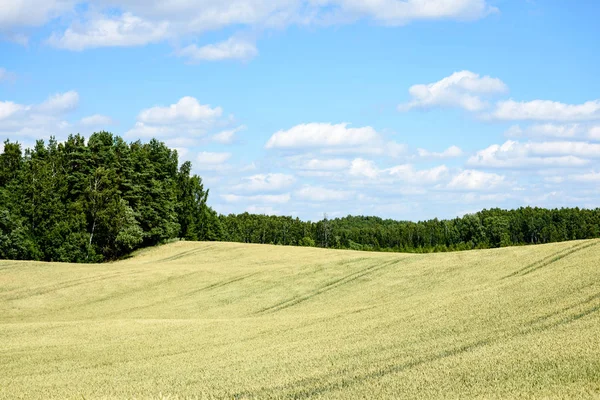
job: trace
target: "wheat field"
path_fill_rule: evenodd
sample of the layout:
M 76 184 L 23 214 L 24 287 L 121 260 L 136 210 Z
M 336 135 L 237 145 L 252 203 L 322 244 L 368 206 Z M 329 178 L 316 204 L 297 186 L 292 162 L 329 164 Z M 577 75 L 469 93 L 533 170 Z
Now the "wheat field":
M 420 255 L 360 252 L 246 244 L 178 242 L 142 251 L 126 261 L 96 265 L 0 261 L 0 399 L 240 399 L 291 398 L 295 399 L 528 398 L 600 398 L 600 240 L 501 249 Z

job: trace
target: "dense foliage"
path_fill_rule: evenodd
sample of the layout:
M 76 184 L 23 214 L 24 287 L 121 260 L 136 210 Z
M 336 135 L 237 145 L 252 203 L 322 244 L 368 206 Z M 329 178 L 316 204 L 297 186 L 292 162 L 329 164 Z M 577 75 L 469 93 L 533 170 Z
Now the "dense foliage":
M 172 239 L 225 241 L 382 251 L 425 252 L 501 247 L 512 245 L 547 243 L 600 237 L 600 209 L 549 209 L 527 207 L 514 210 L 491 209 L 449 220 L 432 220 L 419 222 L 399 221 L 375 217 L 351 216 L 312 222 L 290 217 L 244 214 L 218 215 L 207 205 L 208 190 L 204 189 L 201 178 L 191 174 L 191 163 L 185 162 L 178 168 L 177 153 L 155 139 L 145 144 L 138 141 L 128 144 L 119 137 L 106 132 L 92 134 L 87 143 L 81 135 L 70 136 L 63 144 L 51 139 L 47 144 L 39 140 L 33 149 L 22 150 L 19 144 L 6 141 L 0 159 L 0 258 L 79 262 L 93 262 L 116 259 L 139 247 L 150 246 Z
M 153 245 L 178 236 L 190 240 L 218 239 L 222 234 L 213 226 L 218 225 L 217 215 L 206 204 L 208 193 L 199 177 L 190 175 L 191 163 L 185 162 L 179 169 L 177 153 L 155 139 L 145 144 L 138 141 L 128 144 L 120 138 L 106 132 L 92 134 L 87 143 L 81 135 L 70 136 L 63 144 L 52 139 L 46 144 L 39 139 L 34 147 L 23 152 L 19 144 L 6 141 L 0 159 L 0 258 L 80 262 L 94 262 L 118 258 L 139 247 Z
M 527 244 L 538 244 L 600 237 L 600 209 L 591 210 L 578 208 L 548 209 L 527 207 L 513 210 L 490 209 L 449 220 L 440 220 L 436 219 L 420 222 L 398 221 L 374 217 L 352 216 L 328 220 L 327 218 L 315 223 L 281 216 L 267 216 L 247 214 L 220 216 L 220 221 L 226 235 L 223 239 L 230 241 L 253 243 L 266 243 L 364 250 L 420 252 L 448 251 L 481 248 L 491 248 Z

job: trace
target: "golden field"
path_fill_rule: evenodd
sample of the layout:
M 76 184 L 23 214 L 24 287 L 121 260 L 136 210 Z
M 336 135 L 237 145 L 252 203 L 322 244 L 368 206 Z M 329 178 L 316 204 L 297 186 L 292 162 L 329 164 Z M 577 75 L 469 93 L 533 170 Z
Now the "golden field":
M 374 253 L 231 243 L 178 242 L 142 251 L 126 261 L 96 265 L 0 261 L 0 399 L 240 399 L 291 398 L 295 399 L 526 398 L 600 398 L 600 240 L 451 253 L 422 254 Z

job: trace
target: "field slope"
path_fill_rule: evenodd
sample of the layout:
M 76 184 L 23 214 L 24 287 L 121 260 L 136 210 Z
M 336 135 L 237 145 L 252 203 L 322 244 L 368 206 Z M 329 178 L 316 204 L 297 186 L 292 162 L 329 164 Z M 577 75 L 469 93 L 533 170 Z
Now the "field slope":
M 260 245 L 179 242 L 144 251 L 129 260 L 101 265 L 0 261 L 0 398 L 48 399 L 187 398 L 332 398 L 600 398 L 600 240 L 501 249 L 428 255 L 371 253 Z

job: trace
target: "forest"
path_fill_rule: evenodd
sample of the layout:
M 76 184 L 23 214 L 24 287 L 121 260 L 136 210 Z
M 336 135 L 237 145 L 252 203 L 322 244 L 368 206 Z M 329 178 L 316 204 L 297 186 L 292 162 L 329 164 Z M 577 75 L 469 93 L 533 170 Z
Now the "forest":
M 19 143 L 6 140 L 0 158 L 0 259 L 76 262 L 99 262 L 119 259 L 138 249 L 178 239 L 188 240 L 223 241 L 378 251 L 419 252 L 438 252 L 546 243 L 600 237 L 600 210 L 572 208 L 552 209 L 525 207 L 514 210 L 490 209 L 448 220 L 400 221 L 368 216 L 350 216 L 313 222 L 285 216 L 242 214 L 218 215 L 207 203 L 209 191 L 203 184 L 201 177 L 192 174 L 191 162 L 179 163 L 177 152 L 158 140 L 128 142 L 106 131 L 92 134 L 87 141 L 80 135 L 72 135 L 64 142 L 38 140 L 33 148 L 23 150 Z

